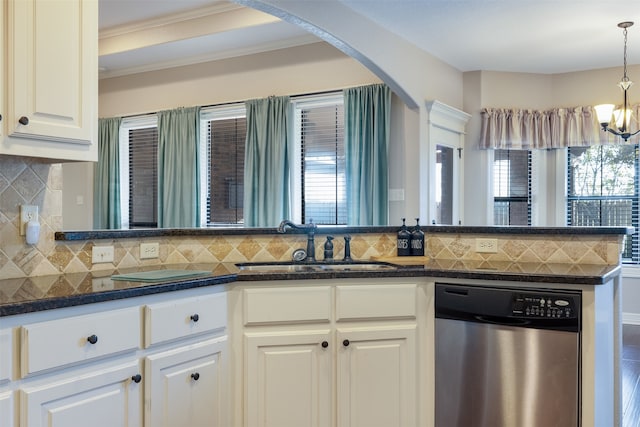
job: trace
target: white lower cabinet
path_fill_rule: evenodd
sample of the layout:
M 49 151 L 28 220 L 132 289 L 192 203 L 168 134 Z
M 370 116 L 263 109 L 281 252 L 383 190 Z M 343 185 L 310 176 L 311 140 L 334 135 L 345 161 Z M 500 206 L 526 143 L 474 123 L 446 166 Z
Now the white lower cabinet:
M 246 401 L 246 409 L 247 425 L 259 427 L 297 427 L 302 426 L 315 427 L 330 426 L 332 417 L 332 378 L 333 350 L 330 345 L 331 335 L 329 329 L 312 331 L 285 331 L 261 333 L 247 333 L 245 337 L 247 361 L 245 375 L 247 384 Z
M 416 329 L 415 325 L 385 328 L 338 329 L 337 338 L 338 343 L 337 368 L 337 425 L 342 426 L 361 427 L 416 426 L 416 393 Z
M 226 405 L 227 393 L 225 389 L 226 379 L 226 352 L 227 336 L 222 336 L 148 356 L 145 360 L 145 427 L 227 427 L 228 423 Z
M 241 296 L 243 312 L 244 380 L 244 426 L 249 427 L 295 427 L 300 426 L 323 427 L 414 427 L 418 425 L 418 335 L 417 284 L 400 282 L 395 285 L 363 283 L 346 284 L 340 283 L 327 287 L 325 282 L 314 291 L 314 287 L 266 286 L 245 289 Z M 307 314 L 300 320 L 282 314 L 295 311 L 277 305 L 273 299 L 265 297 L 271 291 L 288 304 L 293 304 L 305 294 L 312 295 L 319 289 L 330 294 L 327 316 L 319 309 L 310 321 Z M 260 305 L 261 300 L 270 305 Z
M 171 293 L 100 304 L 97 312 L 91 305 L 2 318 L 4 327 L 0 333 L 0 427 L 182 427 L 229 427 L 227 360 L 226 293 L 216 288 Z M 19 357 L 12 355 L 12 328 L 19 332 L 15 334 Z
M 0 427 L 15 427 L 13 415 L 14 411 L 13 405 L 14 407 L 13 392 L 11 391 L 7 391 L 5 392 L 0 392 Z
M 24 427 L 107 427 L 120 426 L 133 427 L 142 425 L 142 389 L 140 363 L 135 359 L 117 366 L 101 369 L 97 366 L 94 372 L 66 375 L 59 379 L 31 383 L 20 390 L 20 425 Z

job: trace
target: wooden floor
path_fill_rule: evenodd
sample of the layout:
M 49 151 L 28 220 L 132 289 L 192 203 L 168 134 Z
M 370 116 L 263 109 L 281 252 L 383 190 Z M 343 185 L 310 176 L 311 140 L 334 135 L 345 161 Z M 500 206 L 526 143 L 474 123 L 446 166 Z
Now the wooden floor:
M 640 426 L 640 325 L 623 325 L 622 385 L 623 405 L 623 427 L 636 427 Z

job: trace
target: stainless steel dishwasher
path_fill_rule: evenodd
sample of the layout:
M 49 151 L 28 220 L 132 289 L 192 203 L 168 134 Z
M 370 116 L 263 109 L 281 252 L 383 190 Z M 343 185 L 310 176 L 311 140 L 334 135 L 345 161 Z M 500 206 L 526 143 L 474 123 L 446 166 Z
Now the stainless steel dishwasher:
M 526 288 L 512 289 L 458 285 L 437 283 L 435 290 L 435 427 L 576 427 L 580 425 L 580 358 L 581 294 L 577 292 Z

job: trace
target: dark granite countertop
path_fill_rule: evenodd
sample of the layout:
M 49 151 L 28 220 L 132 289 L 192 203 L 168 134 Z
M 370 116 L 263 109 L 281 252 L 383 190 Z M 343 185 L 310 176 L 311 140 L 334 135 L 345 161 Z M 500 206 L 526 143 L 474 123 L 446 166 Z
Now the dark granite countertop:
M 46 310 L 202 287 L 239 282 L 252 282 L 274 280 L 292 280 L 356 278 L 409 277 L 422 277 L 513 281 L 522 282 L 588 285 L 600 285 L 619 273 L 621 266 L 523 263 L 451 260 L 428 260 L 423 265 L 403 266 L 397 269 L 368 271 L 364 270 L 346 271 L 272 272 L 241 271 L 232 263 L 161 265 L 123 271 L 109 270 L 88 273 L 73 273 L 55 276 L 41 276 L 0 280 L 0 317 Z M 143 271 L 151 271 L 161 269 L 205 270 L 211 271 L 211 275 L 154 283 L 112 280 L 111 275 Z
M 257 235 L 278 234 L 277 228 L 246 228 L 242 227 L 220 228 L 191 228 L 157 229 L 105 230 L 73 231 L 60 231 L 55 233 L 55 240 L 62 241 L 95 240 L 104 239 L 191 236 Z M 538 235 L 542 234 L 553 235 L 629 235 L 634 233 L 634 227 L 542 227 L 520 226 L 462 226 L 440 225 L 425 225 L 420 228 L 426 233 L 486 234 Z M 315 234 L 358 233 L 397 233 L 399 226 L 318 226 Z M 305 230 L 287 230 L 287 234 L 305 234 Z

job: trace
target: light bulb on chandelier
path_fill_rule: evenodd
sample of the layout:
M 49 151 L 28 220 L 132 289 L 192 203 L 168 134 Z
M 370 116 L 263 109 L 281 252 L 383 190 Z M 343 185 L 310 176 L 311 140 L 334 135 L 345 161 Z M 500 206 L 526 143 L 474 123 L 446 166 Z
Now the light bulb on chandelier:
M 628 103 L 628 89 L 632 86 L 633 82 L 627 77 L 627 29 L 635 23 L 629 21 L 618 23 L 618 27 L 623 29 L 624 41 L 624 61 L 623 76 L 618 85 L 621 89 L 623 93 L 623 103 L 621 107 L 616 109 L 615 104 L 603 104 L 595 106 L 597 117 L 603 131 L 606 131 L 620 137 L 626 141 L 632 136 L 637 134 L 640 130 L 639 129 L 632 133 L 629 126 L 632 116 L 632 111 Z M 610 126 L 614 123 L 615 127 Z

